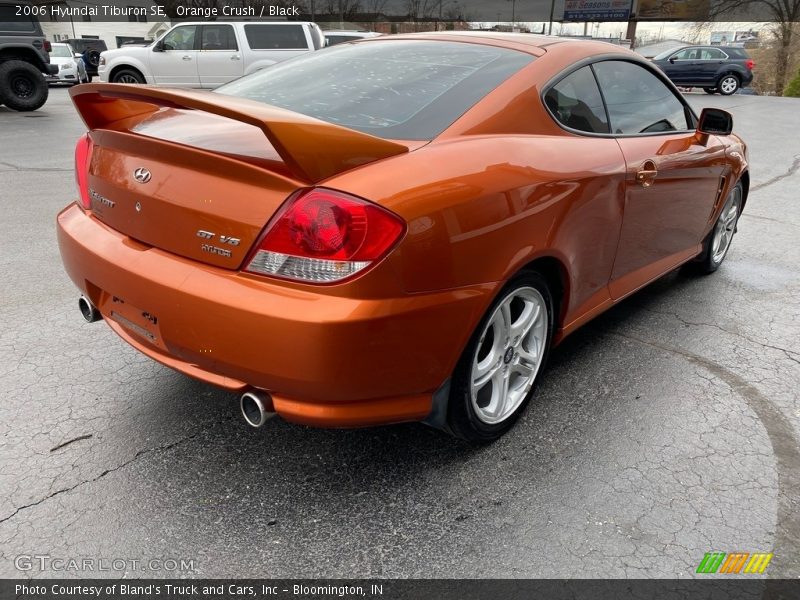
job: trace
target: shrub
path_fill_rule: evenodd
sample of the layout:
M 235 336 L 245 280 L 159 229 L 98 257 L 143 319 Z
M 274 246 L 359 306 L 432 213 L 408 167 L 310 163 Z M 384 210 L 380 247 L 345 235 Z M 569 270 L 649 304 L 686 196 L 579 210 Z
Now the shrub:
M 789 97 L 800 97 L 800 69 L 795 76 L 788 84 L 784 90 L 783 95 Z

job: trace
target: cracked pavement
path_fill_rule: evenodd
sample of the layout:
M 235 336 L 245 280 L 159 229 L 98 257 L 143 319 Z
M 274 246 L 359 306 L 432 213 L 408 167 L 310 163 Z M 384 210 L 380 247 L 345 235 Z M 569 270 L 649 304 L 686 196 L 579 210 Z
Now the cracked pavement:
M 588 324 L 556 349 L 532 404 L 509 435 L 489 447 L 470 447 L 419 424 L 339 432 L 316 430 L 274 420 L 255 431 L 241 421 L 236 397 L 187 378 L 138 354 L 102 324 L 84 324 L 77 309 L 77 292 L 62 270 L 55 238 L 54 216 L 73 196 L 72 154 L 75 140 L 83 129 L 63 89 L 52 89 L 50 101 L 38 113 L 14 113 L 0 106 L 4 143 L 0 151 L 0 265 L 6 283 L 0 290 L 0 557 L 0 577 L 78 576 L 50 570 L 16 571 L 14 556 L 40 554 L 64 558 L 193 559 L 194 572 L 140 571 L 86 573 L 94 576 L 330 577 L 690 577 L 706 551 L 775 551 L 768 577 L 800 577 L 800 317 L 799 187 L 800 183 L 800 101 L 793 99 L 689 94 L 692 105 L 727 108 L 750 148 L 752 191 L 726 263 L 715 275 L 699 278 L 673 272 Z

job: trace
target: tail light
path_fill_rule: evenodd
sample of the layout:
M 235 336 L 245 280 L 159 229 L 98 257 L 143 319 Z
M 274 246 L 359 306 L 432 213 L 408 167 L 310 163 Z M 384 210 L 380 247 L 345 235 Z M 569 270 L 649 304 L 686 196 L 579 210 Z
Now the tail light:
M 80 137 L 75 148 L 75 174 L 81 205 L 86 209 L 91 208 L 91 202 L 88 185 L 88 178 L 89 168 L 93 146 L 92 140 L 87 133 Z
M 746 61 L 746 65 L 747 69 L 752 70 L 754 69 L 755 64 L 753 59 L 749 59 Z
M 399 217 L 376 205 L 342 192 L 321 188 L 311 188 L 291 196 L 272 219 L 251 255 L 245 271 L 310 283 L 333 283 L 351 277 L 384 257 L 399 240 L 405 229 L 405 224 Z
M 52 46 L 50 41 L 48 40 L 44 40 L 44 48 L 45 52 L 50 53 L 52 52 Z

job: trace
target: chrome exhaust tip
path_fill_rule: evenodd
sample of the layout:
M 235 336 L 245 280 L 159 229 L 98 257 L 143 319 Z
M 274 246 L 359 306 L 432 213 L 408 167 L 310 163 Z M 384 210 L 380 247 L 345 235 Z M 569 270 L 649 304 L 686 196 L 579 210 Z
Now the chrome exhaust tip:
M 77 302 L 81 313 L 86 322 L 90 323 L 98 321 L 103 318 L 98 309 L 93 305 L 89 299 L 82 295 Z
M 272 399 L 268 393 L 260 391 L 251 391 L 243 394 L 240 399 L 240 408 L 245 421 L 251 426 L 255 428 L 261 427 L 268 420 L 275 415 L 273 408 Z

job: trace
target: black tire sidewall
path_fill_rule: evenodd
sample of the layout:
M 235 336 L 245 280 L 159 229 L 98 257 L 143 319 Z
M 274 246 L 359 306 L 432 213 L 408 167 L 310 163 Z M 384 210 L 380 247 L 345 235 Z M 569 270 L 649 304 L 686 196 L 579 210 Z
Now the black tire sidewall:
M 728 195 L 718 217 L 704 242 L 702 257 L 698 264 L 699 270 L 703 273 L 709 274 L 715 272 L 721 265 L 727 256 L 727 251 L 719 262 L 713 261 L 713 240 L 716 229 L 720 220 L 733 196 L 735 190 L 739 188 L 740 196 L 740 200 L 737 218 L 737 223 L 742 211 L 743 201 L 743 191 L 741 181 L 737 183 Z
M 502 289 L 479 322 L 460 358 L 453 375 L 451 383 L 451 390 L 448 405 L 448 425 L 452 433 L 461 438 L 472 442 L 485 443 L 496 440 L 512 427 L 524 410 L 531 398 L 547 362 L 552 340 L 555 320 L 552 294 L 545 278 L 536 271 L 524 271 L 511 279 Z M 514 413 L 501 423 L 491 425 L 482 422 L 477 416 L 471 403 L 470 388 L 470 379 L 473 358 L 482 332 L 495 309 L 512 291 L 522 287 L 532 287 L 538 291 L 545 300 L 548 316 L 547 338 L 542 361 L 530 392 Z
M 37 67 L 24 61 L 16 60 L 11 60 L 0 63 L 0 104 L 4 104 L 13 110 L 22 111 L 31 111 L 40 108 L 47 100 L 49 93 L 48 83 Z M 28 77 L 34 88 L 32 95 L 26 98 L 21 98 L 14 93 L 11 85 L 12 79 L 19 76 Z
M 141 75 L 137 71 L 127 68 L 123 68 L 125 69 L 121 69 L 114 74 L 112 81 L 112 83 L 119 83 L 118 78 L 125 74 L 128 74 L 136 78 L 139 84 L 145 83 Z

